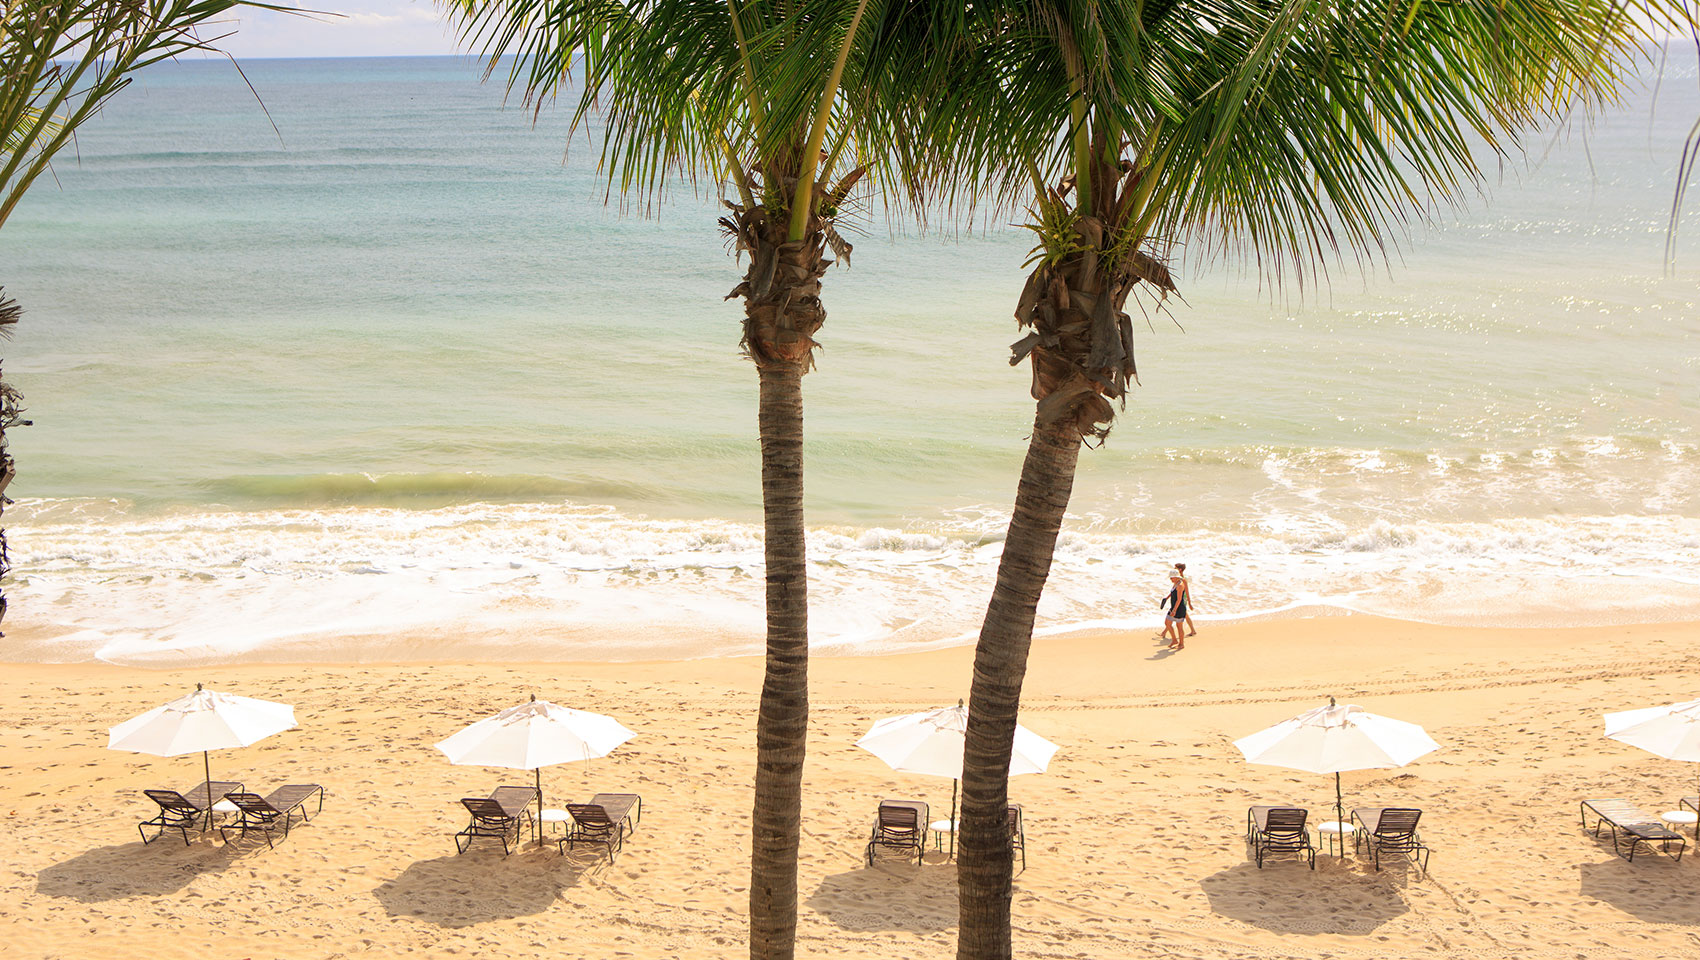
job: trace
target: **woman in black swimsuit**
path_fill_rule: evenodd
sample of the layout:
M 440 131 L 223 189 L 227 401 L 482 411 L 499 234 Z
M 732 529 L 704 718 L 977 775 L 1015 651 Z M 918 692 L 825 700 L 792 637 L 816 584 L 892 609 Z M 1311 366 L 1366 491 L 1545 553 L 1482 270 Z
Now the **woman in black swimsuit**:
M 1178 572 L 1172 572 L 1170 577 L 1172 588 L 1165 601 L 1166 606 L 1164 636 L 1170 639 L 1169 650 L 1184 650 L 1184 630 L 1187 613 L 1187 586 L 1184 577 Z

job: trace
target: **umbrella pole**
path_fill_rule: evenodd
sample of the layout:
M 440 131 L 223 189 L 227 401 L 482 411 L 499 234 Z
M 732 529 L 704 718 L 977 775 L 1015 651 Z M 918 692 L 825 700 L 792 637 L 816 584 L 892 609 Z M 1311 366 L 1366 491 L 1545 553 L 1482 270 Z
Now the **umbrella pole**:
M 541 778 L 540 767 L 533 769 L 536 776 L 536 786 L 538 806 L 538 815 L 534 823 L 534 838 L 540 848 L 542 846 L 541 827 L 544 806 L 541 788 Z
M 1341 782 L 1340 773 L 1336 772 L 1337 811 L 1337 821 L 1344 823 L 1343 806 L 1343 795 L 1341 789 Z
M 210 829 L 213 817 L 213 805 L 215 801 L 212 796 L 210 774 L 210 761 L 207 751 L 203 751 L 203 761 L 205 778 L 204 783 L 207 804 L 205 825 L 203 827 L 203 833 Z
M 953 778 L 953 788 L 950 819 L 951 833 L 951 839 L 949 857 L 954 859 L 955 840 L 958 828 L 957 817 L 958 780 Z

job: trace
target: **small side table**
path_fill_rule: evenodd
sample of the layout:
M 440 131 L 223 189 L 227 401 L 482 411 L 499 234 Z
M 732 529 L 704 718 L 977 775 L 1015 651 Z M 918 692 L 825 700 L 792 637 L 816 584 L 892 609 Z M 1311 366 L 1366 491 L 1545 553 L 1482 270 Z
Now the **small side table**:
M 1355 839 L 1357 829 L 1355 824 L 1344 821 L 1328 821 L 1317 824 L 1319 846 L 1326 844 L 1335 856 L 1344 856 L 1347 842 Z
M 944 850 L 944 838 L 946 834 L 951 834 L 951 854 L 954 855 L 954 835 L 957 826 L 955 820 L 943 819 L 931 822 L 929 829 L 935 834 L 935 848 Z
M 540 814 L 540 819 L 545 828 L 552 831 L 556 825 L 570 822 L 572 818 L 567 810 L 550 808 L 542 810 Z
M 1676 832 L 1681 833 L 1685 827 L 1695 829 L 1697 839 L 1700 839 L 1700 814 L 1687 810 L 1662 811 L 1660 818 Z

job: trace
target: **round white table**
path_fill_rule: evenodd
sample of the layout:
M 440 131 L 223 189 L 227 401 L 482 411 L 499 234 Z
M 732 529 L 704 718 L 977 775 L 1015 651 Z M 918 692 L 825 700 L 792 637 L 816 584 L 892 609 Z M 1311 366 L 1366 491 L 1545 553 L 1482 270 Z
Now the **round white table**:
M 1668 825 L 1680 832 L 1683 827 L 1694 827 L 1700 823 L 1700 815 L 1695 812 L 1686 810 L 1663 811 L 1659 817 Z
M 956 822 L 948 819 L 941 819 L 930 823 L 929 828 L 935 835 L 935 845 L 937 849 L 944 849 L 944 834 L 954 834 L 956 827 Z M 952 835 L 952 842 L 954 845 L 954 839 Z
M 550 808 L 542 810 L 540 814 L 540 819 L 545 826 L 550 828 L 554 825 L 570 822 L 572 818 L 567 810 Z
M 1346 842 L 1350 838 L 1355 839 L 1357 829 L 1355 824 L 1344 821 L 1325 821 L 1316 826 L 1320 843 L 1327 843 L 1331 850 L 1337 849 L 1336 856 L 1344 856 Z

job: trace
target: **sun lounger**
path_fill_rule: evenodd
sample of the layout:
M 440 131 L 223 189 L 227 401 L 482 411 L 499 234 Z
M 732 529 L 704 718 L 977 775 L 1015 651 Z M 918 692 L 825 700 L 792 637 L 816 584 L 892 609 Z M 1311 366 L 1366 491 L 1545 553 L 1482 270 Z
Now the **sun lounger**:
M 924 802 L 887 800 L 880 803 L 865 854 L 867 865 L 874 865 L 876 847 L 886 847 L 905 851 L 905 859 L 912 850 L 919 864 L 924 853 L 926 832 L 929 822 L 929 806 Z
M 1700 814 L 1700 797 L 1683 797 L 1679 802 L 1679 810 L 1685 808 L 1690 811 Z M 1695 838 L 1700 841 L 1700 821 L 1697 821 L 1695 827 Z
M 310 821 L 306 804 L 316 796 L 318 802 L 314 813 L 322 812 L 324 793 L 323 787 L 316 784 L 294 784 L 280 787 L 264 799 L 256 794 L 244 792 L 230 792 L 225 797 L 239 808 L 239 819 L 234 823 L 219 827 L 221 837 L 228 841 L 228 830 L 240 830 L 240 839 L 245 839 L 250 832 L 260 832 L 265 836 L 268 846 L 272 846 L 272 831 L 280 824 L 286 837 L 294 816 L 298 813 L 303 822 Z
M 511 834 L 516 845 L 519 841 L 521 824 L 532 822 L 530 805 L 537 800 L 537 791 L 534 787 L 502 786 L 493 791 L 489 798 L 464 798 L 460 801 L 472 816 L 467 827 L 455 835 L 457 853 L 464 853 L 477 838 L 495 838 L 501 841 L 506 856 L 509 852 L 509 838 Z
M 211 822 L 211 806 L 224 796 L 225 792 L 242 790 L 244 785 L 239 782 L 212 781 L 202 783 L 184 792 L 165 790 L 143 790 L 144 794 L 160 806 L 159 814 L 152 819 L 141 822 L 137 827 L 145 844 L 159 838 L 166 829 L 179 829 L 186 845 L 189 845 L 188 829 L 196 824 L 204 815 L 209 826 Z M 144 831 L 146 826 L 156 826 L 159 830 L 153 838 L 149 838 Z
M 568 804 L 567 809 L 571 818 L 566 835 L 556 841 L 564 853 L 578 842 L 601 843 L 608 847 L 610 862 L 615 858 L 616 851 L 623 847 L 623 839 L 635 829 L 635 825 L 641 818 L 641 798 L 635 794 L 602 793 L 594 796 L 586 804 Z
M 220 781 L 209 781 L 200 784 L 183 793 L 184 798 L 204 811 L 216 804 L 231 792 L 238 792 L 244 790 L 244 784 L 240 782 Z
M 1426 875 L 1429 849 L 1422 844 L 1416 828 L 1422 810 L 1414 808 L 1378 807 L 1374 808 L 1354 808 L 1350 819 L 1359 827 L 1354 836 L 1354 850 L 1366 843 L 1374 856 L 1375 870 L 1380 871 L 1380 856 L 1382 852 L 1409 854 Z
M 1258 805 L 1248 808 L 1246 841 L 1260 870 L 1266 856 L 1272 853 L 1293 852 L 1307 858 L 1310 868 L 1314 871 L 1316 849 L 1307 830 L 1308 810 L 1299 807 L 1275 805 Z
M 162 836 L 165 829 L 178 829 L 186 845 L 190 844 L 188 829 L 198 823 L 203 811 L 191 803 L 181 794 L 175 791 L 150 789 L 142 791 L 147 797 L 157 803 L 160 809 L 158 815 L 139 824 L 138 829 L 145 845 Z M 146 826 L 156 826 L 158 830 L 153 838 L 148 837 L 145 831 Z
M 1668 854 L 1670 842 L 1674 841 L 1679 845 L 1675 858 L 1679 863 L 1686 846 L 1685 838 L 1664 825 L 1660 820 L 1645 813 L 1628 801 L 1620 799 L 1589 799 L 1581 802 L 1581 815 L 1583 830 L 1588 829 L 1588 817 L 1591 812 L 1596 818 L 1592 833 L 1598 838 L 1602 826 L 1610 828 L 1615 852 L 1632 862 L 1637 848 L 1641 844 L 1659 843 Z
M 1025 869 L 1024 821 L 1021 804 L 1010 804 L 1008 810 L 1008 824 L 1011 832 L 1012 848 L 1012 857 L 1015 850 L 1020 852 L 1022 869 Z

